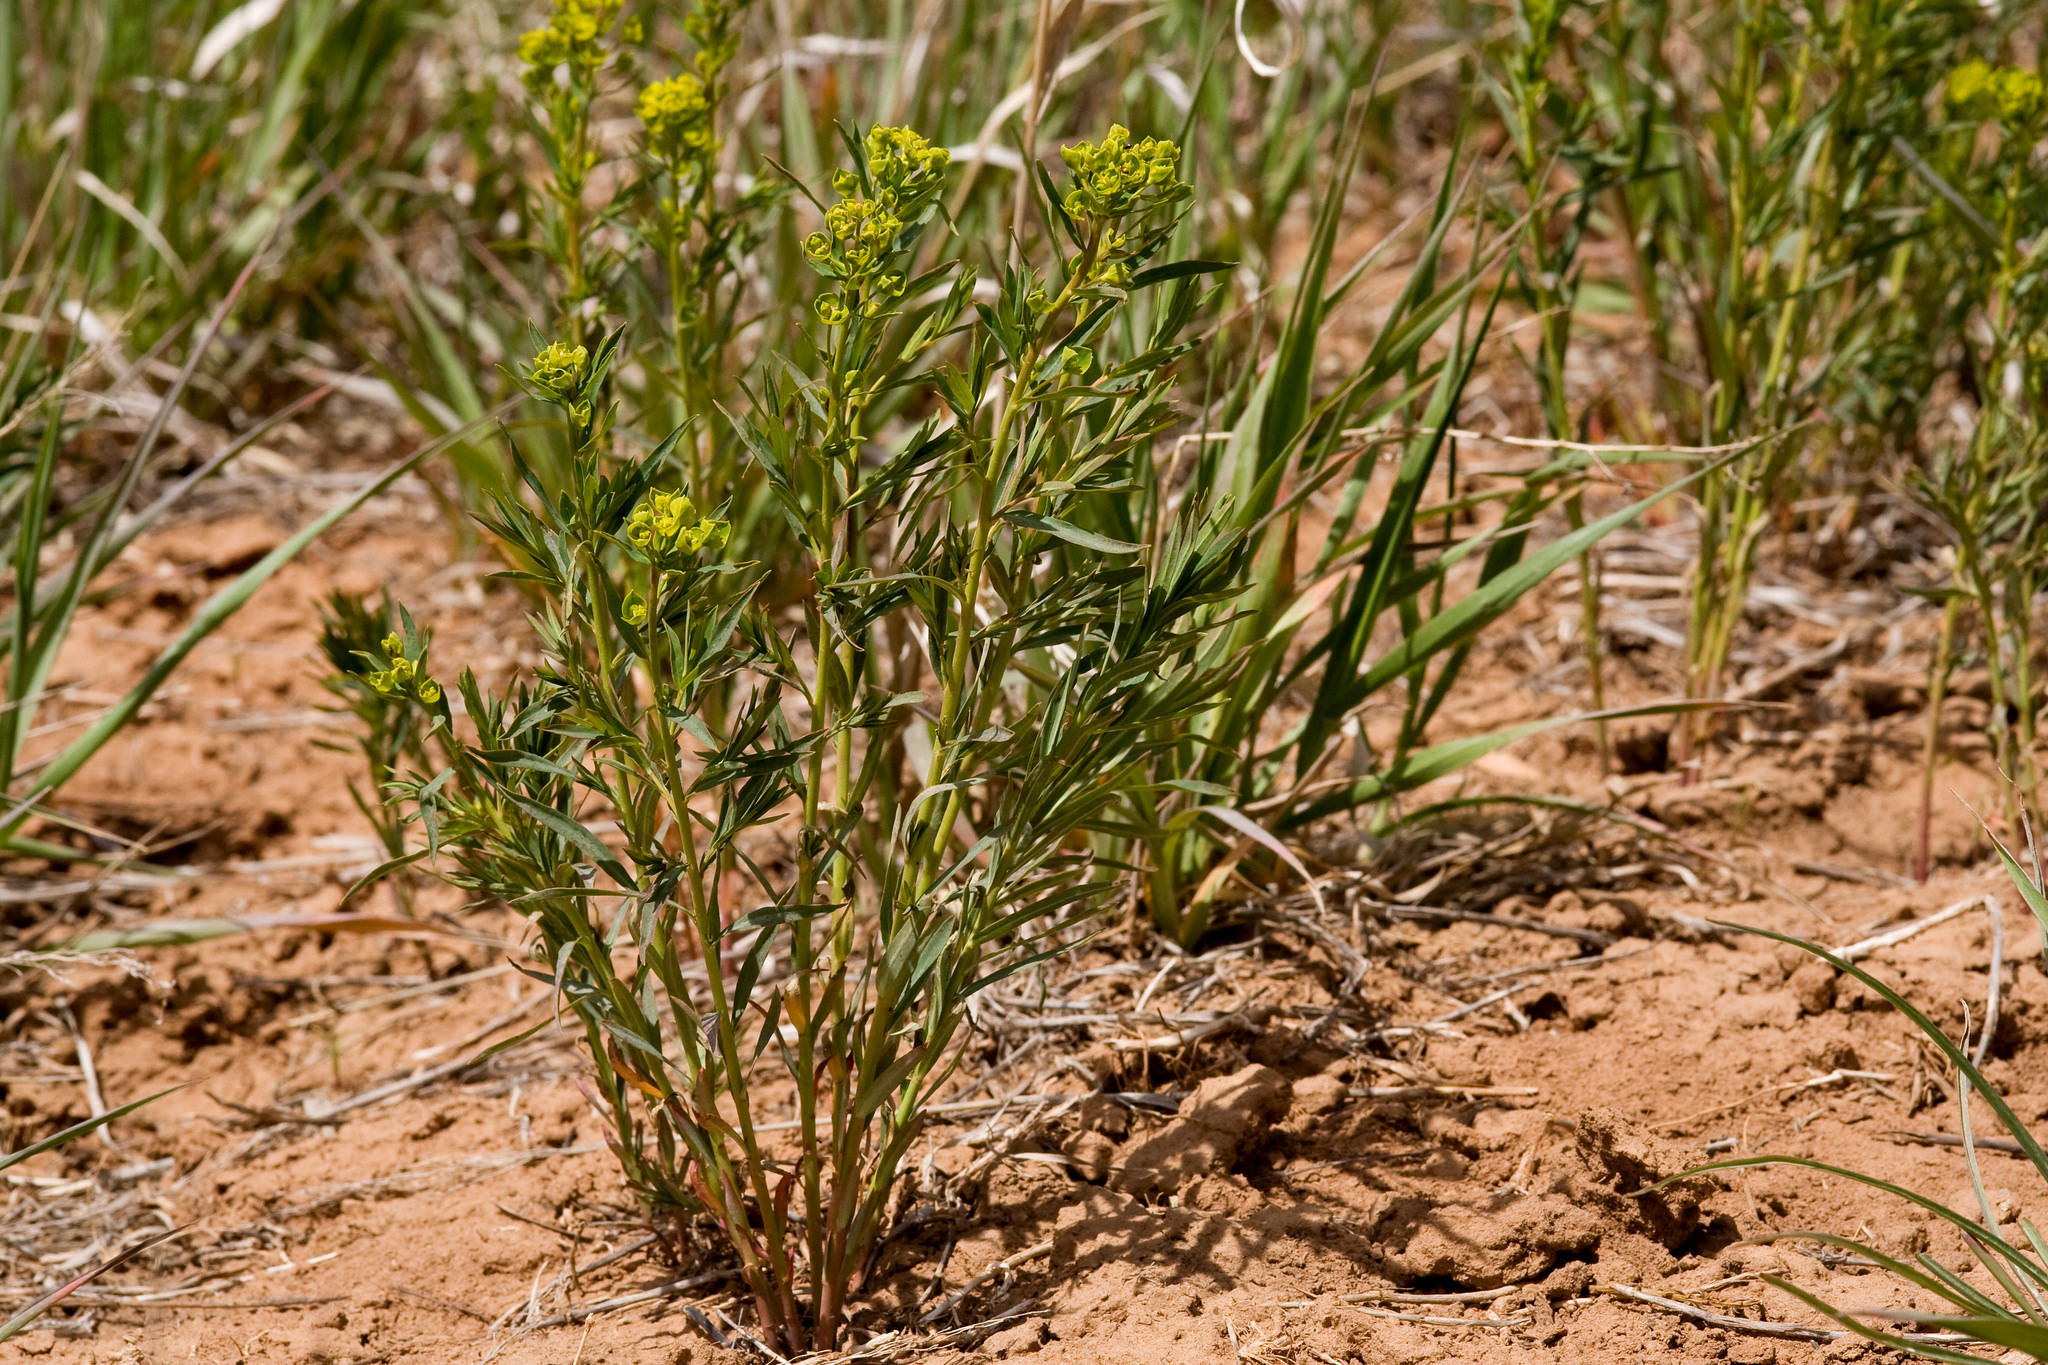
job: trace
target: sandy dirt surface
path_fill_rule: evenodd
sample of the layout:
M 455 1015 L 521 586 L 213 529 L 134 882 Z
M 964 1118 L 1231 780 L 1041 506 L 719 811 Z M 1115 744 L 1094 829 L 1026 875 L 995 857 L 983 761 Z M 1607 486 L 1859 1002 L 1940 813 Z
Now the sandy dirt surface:
M 898 1227 L 858 1298 L 856 1341 L 932 1318 L 917 1347 L 874 1357 L 1111 1363 L 1632 1361 L 1666 1353 L 1755 1364 L 1863 1358 L 1861 1342 L 1712 1326 L 1674 1309 L 1813 1326 L 1820 1316 L 1759 1277 L 1770 1273 L 1848 1306 L 1908 1305 L 1891 1281 L 1755 1235 L 1812 1228 L 1965 1260 L 1958 1237 L 1894 1200 L 1789 1167 L 1648 1189 L 1715 1152 L 1820 1156 L 1949 1198 L 1968 1180 L 1959 1151 L 1907 1136 L 1956 1130 L 1955 1104 L 1907 1023 L 1860 987 L 1782 946 L 1706 926 L 1725 919 L 1848 944 L 1975 896 L 2003 895 L 2003 935 L 1978 906 L 1865 959 L 1954 1029 L 1999 995 L 1988 1069 L 2026 1119 L 2048 1116 L 2048 990 L 2039 934 L 1988 861 L 1967 808 L 1991 792 L 1962 688 L 1927 886 L 1904 881 L 1915 822 L 1923 647 L 1934 621 L 1805 587 L 1800 612 L 1763 614 L 1747 672 L 1760 706 L 1690 784 L 1662 770 L 1650 726 L 1617 731 L 1626 774 L 1603 780 L 1587 734 L 1555 731 L 1488 759 L 1459 792 L 1567 791 L 1652 821 L 1672 836 L 1505 805 L 1383 851 L 1342 828 L 1319 835 L 1325 904 L 1295 893 L 1244 910 L 1197 959 L 1118 929 L 1048 977 L 1046 997 L 994 994 L 965 1076 L 991 1073 L 910 1162 Z M 182 1228 L 0 1353 L 52 1362 L 702 1362 L 740 1360 L 741 1308 L 717 1261 L 676 1254 L 641 1222 L 579 1088 L 572 1036 L 550 1029 L 471 1068 L 480 1049 L 547 1018 L 547 993 L 515 972 L 519 920 L 424 890 L 416 931 L 340 935 L 292 925 L 134 952 L 130 971 L 96 964 L 13 976 L 0 991 L 0 1086 L 10 1147 L 172 1083 L 183 1087 L 110 1130 L 13 1171 L 0 1233 L 9 1284 L 91 1262 L 164 1228 Z M 417 488 L 389 498 L 277 579 L 66 795 L 82 819 L 149 848 L 146 870 L 18 873 L 6 883 L 8 915 L 43 938 L 157 920 L 324 915 L 375 854 L 347 790 L 354 769 L 318 681 L 311 606 L 331 588 L 392 589 L 438 631 L 437 659 L 501 675 L 524 649 L 519 603 L 437 529 L 439 510 Z M 129 555 L 138 586 L 88 615 L 59 671 L 58 723 L 103 706 L 204 594 L 287 532 L 306 501 L 259 490 L 244 504 L 152 537 Z M 1490 638 L 1455 731 L 1581 706 L 1584 675 L 1557 640 L 1577 601 L 1565 580 Z M 1622 701 L 1670 694 L 1670 651 L 1622 637 L 1609 688 Z M 2002 1217 L 2045 1214 L 2030 1167 L 1987 1153 L 1984 1171 Z

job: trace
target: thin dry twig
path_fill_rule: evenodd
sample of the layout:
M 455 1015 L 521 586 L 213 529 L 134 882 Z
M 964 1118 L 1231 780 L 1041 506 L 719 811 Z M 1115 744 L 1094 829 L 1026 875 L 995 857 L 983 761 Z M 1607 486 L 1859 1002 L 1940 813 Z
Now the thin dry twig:
M 1448 1329 L 1486 1329 L 1523 1327 L 1533 1321 L 1527 1314 L 1509 1318 L 1461 1318 L 1412 1314 L 1360 1305 L 1353 1305 L 1355 1311 L 1369 1316 Z
M 1011 1255 L 993 1264 L 968 1281 L 962 1288 L 922 1315 L 919 1320 L 920 1325 L 927 1325 L 948 1313 L 978 1288 L 990 1280 L 1010 1273 L 1026 1262 L 1051 1253 L 1055 1243 L 1049 1239 Z
M 1420 1293 L 1396 1290 L 1375 1290 L 1336 1296 L 1335 1301 L 1350 1305 L 1386 1303 L 1412 1305 L 1489 1304 L 1522 1292 L 1522 1286 L 1505 1286 L 1493 1289 L 1436 1293 Z M 1293 1309 L 1312 1307 L 1320 1300 L 1309 1299 L 1284 1302 L 1279 1307 Z
M 1227 1013 L 1207 1022 L 1183 1028 L 1173 1034 L 1158 1037 L 1111 1039 L 1107 1045 L 1115 1052 L 1145 1052 L 1164 1051 L 1183 1047 L 1235 1027 L 1256 1027 L 1266 1022 L 1274 1012 L 1271 1007 L 1255 1006 Z
M 1793 1092 L 1819 1088 L 1849 1080 L 1863 1080 L 1881 1084 L 1898 1079 L 1891 1074 L 1845 1069 L 1837 1069 L 1824 1075 L 1764 1088 L 1740 1099 L 1703 1110 L 1654 1126 L 1655 1131 L 1671 1131 L 1685 1127 L 1699 1120 L 1739 1109 L 1758 1100 Z
M 445 1297 L 393 1283 L 390 1288 L 395 1292 L 415 1299 L 434 1307 L 478 1320 L 488 1324 L 492 1319 L 481 1311 Z
M 1928 930 L 1957 918 L 1978 906 L 1985 896 L 1976 894 L 1959 901 L 1931 915 L 1912 921 L 1899 927 L 1854 943 L 1830 950 L 1836 956 L 1852 962 L 1882 949 L 1902 943 Z
M 1712 1311 L 1618 1283 L 1593 1285 L 1593 1292 L 1632 1301 L 1680 1315 L 1708 1326 L 1778 1339 L 1821 1343 L 1839 1340 L 1850 1335 L 1847 1331 L 1751 1319 Z
M 1982 898 L 1990 925 L 1990 945 L 1989 978 L 1985 1023 L 1973 1053 L 1973 1062 L 1981 1068 L 1984 1064 L 1999 1026 L 2004 952 L 2004 928 L 2001 905 L 1994 895 L 1987 894 Z
M 730 1278 L 732 1272 L 722 1269 L 676 1280 L 644 1290 L 569 1309 L 563 1312 L 525 1325 L 523 1330 L 530 1331 L 577 1323 L 597 1315 L 640 1304 L 676 1297 L 689 1291 Z
M 1617 941 L 1614 935 L 1591 929 L 1555 924 L 1486 912 L 1468 911 L 1429 907 L 1367 903 L 1387 914 L 1390 919 L 1404 920 L 1476 923 L 1576 940 L 1604 949 Z
M 1883 1135 L 1922 1145 L 1961 1148 L 1966 1143 L 1962 1135 L 1940 1132 L 1888 1129 L 1883 1131 Z M 1971 1144 L 1977 1151 L 1989 1151 L 2014 1155 L 2025 1155 L 2025 1151 L 2018 1142 L 2008 1138 L 1986 1137 L 1974 1137 Z

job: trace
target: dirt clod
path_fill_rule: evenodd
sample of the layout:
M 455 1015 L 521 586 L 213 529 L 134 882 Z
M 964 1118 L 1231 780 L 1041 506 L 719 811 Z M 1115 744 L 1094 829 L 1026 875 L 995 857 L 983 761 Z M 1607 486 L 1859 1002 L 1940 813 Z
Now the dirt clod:
M 1342 1078 L 1326 1075 L 1318 1075 L 1293 1083 L 1289 1119 L 1294 1120 L 1318 1117 L 1335 1109 L 1346 1099 L 1347 1087 Z
M 1203 1082 L 1183 1105 L 1180 1114 L 1156 1134 L 1124 1152 L 1114 1187 L 1132 1193 L 1175 1190 L 1196 1176 L 1230 1169 L 1257 1146 L 1288 1111 L 1293 1091 L 1288 1079 L 1270 1067 L 1254 1064 L 1228 1075 Z
M 1073 1161 L 1075 1174 L 1092 1183 L 1099 1184 L 1107 1179 L 1115 1164 L 1118 1150 L 1116 1144 L 1103 1134 L 1092 1131 L 1083 1131 L 1067 1144 L 1067 1154 Z
M 1444 1205 L 1423 1209 L 1400 1205 L 1385 1233 L 1404 1244 L 1385 1255 L 1388 1276 L 1409 1283 L 1419 1280 L 1444 1281 L 1471 1288 L 1492 1288 L 1528 1282 L 1549 1273 L 1560 1259 L 1589 1252 L 1601 1241 L 1601 1219 L 1566 1198 L 1511 1196 L 1468 1206 Z
M 1701 1202 L 1713 1189 L 1705 1179 L 1688 1180 L 1646 1191 L 1696 1164 L 1691 1154 L 1612 1109 L 1593 1109 L 1578 1114 L 1576 1151 L 1587 1169 L 1592 1196 L 1622 1223 L 1649 1236 L 1667 1250 L 1675 1249 L 1698 1229 Z
M 1788 986 L 1803 1012 L 1810 1015 L 1819 1014 L 1832 1009 L 1836 999 L 1837 981 L 1835 970 L 1823 962 L 1808 961 L 1793 972 L 1788 981 Z
M 997 1360 L 1037 1352 L 1046 1337 L 1044 1323 L 1035 1319 L 995 1332 L 981 1344 L 980 1352 Z

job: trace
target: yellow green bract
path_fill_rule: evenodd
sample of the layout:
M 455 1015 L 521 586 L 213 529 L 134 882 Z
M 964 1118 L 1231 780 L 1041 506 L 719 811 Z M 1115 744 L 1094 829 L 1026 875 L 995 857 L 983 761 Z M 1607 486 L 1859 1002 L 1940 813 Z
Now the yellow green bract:
M 1192 191 L 1178 178 L 1179 147 L 1169 140 L 1147 137 L 1133 143 L 1128 128 L 1114 124 L 1100 143 L 1078 143 L 1062 148 L 1062 158 L 1075 175 L 1076 186 L 1063 203 L 1069 217 L 1102 220 L 1113 219 L 1177 201 Z
M 904 289 L 903 273 L 889 268 L 904 230 L 926 218 L 943 189 L 950 153 L 909 128 L 875 127 L 866 135 L 864 146 L 871 197 L 862 193 L 862 178 L 845 169 L 834 174 L 833 185 L 842 198 L 825 211 L 826 229 L 809 234 L 803 252 L 816 270 L 847 285 L 845 294 L 826 293 L 813 304 L 818 317 L 829 326 L 843 324 L 858 307 L 864 316 L 875 317 Z
M 730 530 L 729 523 L 699 514 L 692 500 L 680 493 L 653 492 L 632 512 L 626 531 L 626 539 L 658 561 L 668 560 L 706 548 L 718 548 L 726 543 Z
M 440 686 L 420 668 L 420 663 L 406 655 L 404 643 L 400 636 L 392 633 L 381 642 L 391 664 L 387 669 L 370 673 L 364 679 L 376 690 L 387 695 L 412 697 L 424 705 L 432 706 L 440 701 L 443 695 Z
M 579 74 L 587 74 L 603 62 L 604 55 L 597 43 L 601 35 L 609 30 L 619 13 L 619 0 L 558 0 L 548 25 L 525 32 L 519 42 L 518 56 L 525 68 L 523 79 L 533 89 L 549 84 L 557 67 L 567 63 Z
M 588 361 L 588 351 L 584 346 L 557 341 L 550 344 L 534 356 L 529 365 L 529 381 L 533 388 L 556 401 L 565 401 L 574 395 L 580 387 Z
M 1981 60 L 1972 60 L 1956 68 L 1950 75 L 1946 93 L 1949 104 L 1963 112 L 1980 117 L 1995 117 L 2006 129 L 2024 130 L 2039 121 L 2048 108 L 2048 98 L 2040 75 L 2022 68 L 2009 66 L 1994 67 Z
M 701 0 L 682 21 L 685 32 L 698 47 L 695 64 L 706 80 L 713 78 L 736 55 L 738 42 L 735 20 L 751 0 Z
M 904 127 L 879 126 L 870 130 L 865 140 L 869 173 L 875 184 L 877 198 L 892 205 L 920 194 L 927 188 L 936 188 L 950 162 L 950 153 L 946 148 L 935 147 L 919 133 Z

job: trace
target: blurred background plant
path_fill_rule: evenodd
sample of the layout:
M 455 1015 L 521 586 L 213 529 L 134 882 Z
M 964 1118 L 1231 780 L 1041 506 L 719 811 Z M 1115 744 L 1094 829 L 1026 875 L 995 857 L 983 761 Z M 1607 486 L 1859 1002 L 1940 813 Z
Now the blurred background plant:
M 7 552 L 5 627 L 0 629 L 5 701 L 0 707 L 0 787 L 8 806 L 0 818 L 0 845 L 14 854 L 71 860 L 81 849 L 23 834 L 31 821 L 91 833 L 56 802 L 64 787 L 155 696 L 178 666 L 308 544 L 442 448 L 426 443 L 311 518 L 204 602 L 115 700 L 87 716 L 82 734 L 33 754 L 39 710 L 51 695 L 51 676 L 83 608 L 115 591 L 102 580 L 134 540 L 170 515 L 200 482 L 222 469 L 274 427 L 320 402 L 335 386 L 328 383 L 230 437 L 196 467 L 169 478 L 158 458 L 203 355 L 220 333 L 257 262 L 251 262 L 196 334 L 184 365 L 171 373 L 161 395 L 142 388 L 141 429 L 109 470 L 80 459 L 76 443 L 102 409 L 130 395 L 138 366 L 122 357 L 119 333 L 105 332 L 89 342 L 85 326 L 60 326 L 65 317 L 88 317 L 90 296 L 65 298 L 83 283 L 74 268 L 91 247 L 94 213 L 72 220 L 50 217 L 38 223 L 55 247 L 38 270 L 15 273 L 31 309 L 0 343 L 0 544 Z M 148 501 L 134 507 L 150 474 L 157 475 Z M 16 254 L 17 267 L 32 256 L 33 241 Z
M 1994 760 L 2010 780 L 2003 789 L 2007 827 L 2017 829 L 2022 810 L 2038 809 L 2036 609 L 2048 547 L 2048 446 L 2041 417 L 2048 394 L 2048 275 L 2044 275 L 2037 231 L 2048 206 L 2034 152 L 2048 123 L 2048 100 L 2038 73 L 1973 57 L 1953 69 L 1942 92 L 1942 126 L 1918 174 L 1938 196 L 1929 211 L 1943 220 L 1958 247 L 1940 264 L 1928 260 L 1925 287 L 1945 309 L 1937 324 L 1960 354 L 1960 369 L 1971 378 L 1977 407 L 1968 421 L 1939 434 L 1924 468 L 1913 470 L 1907 486 L 1942 526 L 1950 543 L 1941 563 L 1947 578 L 1934 589 L 1944 606 L 1940 642 L 1930 663 L 1928 736 L 1915 872 L 1924 879 L 1931 867 L 1927 833 L 1933 797 L 1931 775 L 1941 750 L 1941 704 L 1950 671 L 1967 656 L 1985 669 L 1990 693 L 1989 732 Z
M 2038 45 L 2022 6 L 1959 7 L 1936 0 L 1854 0 L 1826 6 L 1634 3 L 1588 8 L 1528 0 L 1481 78 L 1488 84 L 1517 170 L 1527 241 L 1513 268 L 1536 342 L 1528 349 L 1547 434 L 1587 438 L 1595 425 L 1637 442 L 1680 442 L 1733 457 L 1704 473 L 1692 498 L 1696 530 L 1684 653 L 1687 696 L 1710 700 L 1727 692 L 1729 660 L 1743 638 L 1759 547 L 1772 534 L 1783 545 L 1825 507 L 1853 521 L 1875 502 L 1904 493 L 1941 529 L 1951 548 L 1926 566 L 1920 588 L 1944 605 L 1941 634 L 1930 663 L 1921 827 L 1912 869 L 1924 879 L 1931 866 L 1927 835 L 1948 677 L 1958 666 L 1989 675 L 1988 736 L 1996 764 L 2013 779 L 2003 816 L 2009 830 L 2037 790 L 2034 615 L 2041 544 L 2038 258 L 2027 225 L 2040 222 L 2038 152 L 2044 110 L 2039 75 L 2021 54 Z M 1627 389 L 1588 387 L 1573 322 L 1588 297 L 1635 313 L 1653 364 Z M 1597 564 L 1584 563 L 1579 576 L 1596 705 L 1600 694 Z M 1676 729 L 1678 758 L 1700 759 L 1720 720 L 1704 709 Z M 1590 244 L 1610 266 L 1590 279 L 1576 264 Z
M 1897 447 L 1899 416 L 1926 375 L 1899 364 L 1901 270 L 1920 242 L 1912 215 L 1922 207 L 1901 148 L 1925 138 L 1927 97 L 1954 45 L 1977 21 L 1961 7 L 1908 0 L 1856 0 L 1832 6 L 1630 4 L 1539 15 L 1558 31 L 1542 54 L 1524 45 L 1507 65 L 1504 101 L 1525 175 L 1540 162 L 1544 186 L 1565 166 L 1579 171 L 1566 201 L 1585 206 L 1555 236 L 1553 251 L 1532 250 L 1533 292 L 1558 340 L 1540 349 L 1547 421 L 1569 417 L 1552 397 L 1569 360 L 1570 254 L 1589 232 L 1626 248 L 1628 275 L 1604 282 L 1630 290 L 1655 362 L 1648 398 L 1616 410 L 1633 438 L 1746 451 L 1703 477 L 1695 497 L 1698 533 L 1685 652 L 1688 695 L 1718 697 L 1745 609 L 1758 546 L 1768 531 L 1785 529 L 1798 496 L 1817 487 L 1865 488 L 1878 452 Z M 1548 135 L 1529 131 L 1532 89 L 1546 96 Z M 1704 711 L 1679 736 L 1696 748 L 1716 725 Z
M 471 886 L 534 910 L 556 983 L 569 972 L 627 1165 L 650 1198 L 715 1213 L 789 1345 L 837 1310 L 791 1306 L 794 1246 L 841 1289 L 985 958 L 1010 964 L 1064 943 L 1113 890 L 1179 947 L 1200 943 L 1226 900 L 1309 872 L 1304 841 L 1320 823 L 1368 862 L 1405 794 L 1574 713 L 1444 738 L 1475 639 L 1573 561 L 1593 725 L 1609 713 L 1602 539 L 1653 514 L 1690 536 L 1686 624 L 1669 676 L 1694 704 L 1729 694 L 1767 541 L 1787 558 L 1816 501 L 1839 521 L 1903 494 L 1949 542 L 1911 584 L 1943 608 L 1929 670 L 1924 789 L 1932 792 L 1949 674 L 1982 664 L 1993 760 L 2014 778 L 2007 828 L 2033 801 L 2043 440 L 2039 32 L 2026 7 L 1897 0 L 1455 4 L 866 0 L 390 4 L 390 0 L 8 4 L 0 11 L 1 495 L 11 576 L 0 748 L 15 852 L 72 856 L 23 832 L 186 655 L 284 561 L 272 554 L 201 611 L 131 694 L 50 755 L 27 747 L 56 656 L 120 550 L 272 427 L 338 393 L 375 406 L 457 509 L 485 513 L 550 659 L 522 688 L 443 695 L 427 670 L 428 632 L 387 605 L 331 598 L 322 646 L 366 765 L 358 802 L 396 870 L 450 849 Z M 828 1031 L 849 1126 L 805 1156 L 801 1228 L 766 1183 L 773 1158 L 716 1111 L 772 1046 L 810 1083 Z M 598 870 L 630 891 L 643 958 L 623 975 L 590 925 Z M 1726 733 L 1699 704 L 1677 726 L 1679 756 L 1703 772 Z M 1467 449 L 1505 438 L 1530 459 L 1475 474 Z M 794 820 L 783 861 L 758 857 L 741 834 Z M 842 1206 L 810 1188 L 827 1167 L 855 1172 Z M 1081 799 L 1049 777 L 1053 759 L 1100 782 Z
M 2019 10 L 1922 0 L 1858 0 L 1798 10 L 1725 1 L 1468 5 L 1419 18 L 1398 4 L 1237 6 L 1182 0 L 1141 8 L 1060 0 L 691 6 L 278 3 L 23 6 L 0 15 L 8 169 L 0 184 L 0 241 L 12 259 L 47 258 L 54 224 L 89 224 L 50 327 L 123 337 L 152 393 L 180 373 L 197 320 L 232 302 L 178 394 L 180 412 L 232 433 L 327 383 L 444 437 L 514 393 L 501 367 L 536 326 L 589 344 L 619 328 L 620 435 L 646 449 L 678 426 L 684 482 L 722 491 L 738 548 L 793 602 L 806 585 L 781 571 L 787 528 L 727 420 L 782 364 L 811 364 L 804 241 L 823 213 L 798 187 L 824 185 L 843 128 L 912 121 L 954 156 L 938 257 L 1036 241 L 1024 166 L 1047 157 L 1064 129 L 1124 123 L 1177 133 L 1197 204 L 1176 229 L 1177 255 L 1230 263 L 1196 305 L 1207 356 L 1182 394 L 1195 423 L 1154 467 L 1204 495 L 1228 488 L 1241 524 L 1260 529 L 1264 646 L 1299 663 L 1338 640 L 1303 636 L 1305 593 L 1328 593 L 1361 562 L 1336 520 L 1375 528 L 1384 487 L 1361 473 L 1431 413 L 1444 434 L 1408 473 L 1445 482 L 1444 529 L 1502 518 L 1582 528 L 1614 505 L 1608 469 L 1561 457 L 1517 487 L 1458 488 L 1459 374 L 1486 345 L 1522 351 L 1535 397 L 1523 435 L 1738 451 L 1691 491 L 1699 540 L 1684 654 L 1690 696 L 1721 694 L 1760 542 L 1799 523 L 1802 496 L 1907 490 L 1950 532 L 1954 563 L 1926 587 L 1945 602 L 1946 641 L 1932 667 L 1927 773 L 1940 758 L 1940 693 L 1951 670 L 1985 662 L 1998 761 L 2031 789 L 2035 530 L 2031 146 L 2040 115 Z M 1291 761 L 1379 766 L 1337 700 L 1352 684 L 1315 680 L 1318 719 Z M 1417 150 L 1440 178 L 1420 217 L 1362 249 L 1354 214 L 1412 179 Z M 440 480 L 452 506 L 480 507 L 507 476 L 503 445 L 468 435 Z M 1591 539 L 1579 558 L 1580 624 L 1596 713 L 1604 706 L 1601 568 Z M 1182 848 L 1155 894 L 1202 883 L 1229 836 L 1206 817 L 1165 837 Z M 1585 381 L 1609 317 L 1637 320 L 1648 361 L 1623 381 Z M 544 486 L 571 464 L 569 437 L 544 407 L 514 422 Z M 1226 782 L 1187 755 L 1183 774 L 1258 805 L 1276 795 L 1269 754 Z M 1496 578 L 1521 552 L 1521 537 L 1501 535 L 1441 567 Z M 1447 691 L 1412 691 L 1392 756 L 1420 747 Z M 1948 385 L 1983 419 L 1947 434 L 1922 420 Z M 1406 589 L 1372 604 L 1411 634 L 1437 609 Z M 872 431 L 916 424 L 908 389 L 874 397 Z M 1504 280 L 1509 325 L 1482 332 L 1478 318 Z M 1681 757 L 1713 734 L 1705 713 L 1678 728 Z M 151 457 L 173 474 L 196 458 L 175 441 Z M 1374 282 L 1371 322 L 1357 334 L 1359 280 Z M 1378 617 L 1343 622 L 1353 651 Z M 1384 544 L 1411 534 L 1397 513 Z
M 77 284 L 103 318 L 119 318 L 128 343 L 159 362 L 183 349 L 182 331 L 228 298 L 235 280 L 267 245 L 262 269 L 240 290 L 184 401 L 198 418 L 235 426 L 305 386 L 308 370 L 380 367 L 443 430 L 484 410 L 474 379 L 504 353 L 495 330 L 471 305 L 498 263 L 487 253 L 517 183 L 500 159 L 512 150 L 491 66 L 463 61 L 502 47 L 498 17 L 488 6 L 398 5 L 387 0 L 220 3 L 184 0 L 142 4 L 9 2 L 0 12 L 0 136 L 8 155 L 0 186 L 0 244 L 11 259 L 30 244 L 44 219 L 92 225 L 91 247 L 76 259 Z M 415 267 L 431 259 L 432 280 Z

